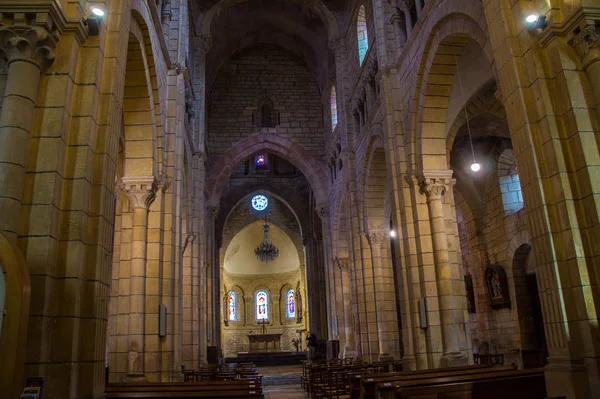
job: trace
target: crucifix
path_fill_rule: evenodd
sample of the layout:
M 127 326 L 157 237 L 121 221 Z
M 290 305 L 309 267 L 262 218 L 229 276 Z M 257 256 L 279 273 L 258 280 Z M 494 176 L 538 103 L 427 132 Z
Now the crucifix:
M 268 320 L 264 319 L 262 321 L 262 335 L 265 335 L 265 329 L 266 321 Z

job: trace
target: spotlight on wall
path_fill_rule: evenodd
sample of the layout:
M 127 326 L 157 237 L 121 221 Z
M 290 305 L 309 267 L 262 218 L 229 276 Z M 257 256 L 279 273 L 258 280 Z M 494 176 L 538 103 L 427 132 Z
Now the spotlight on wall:
M 99 35 L 101 23 L 106 14 L 105 10 L 102 6 L 96 5 L 92 5 L 89 10 L 89 14 L 84 20 L 84 24 L 87 26 L 89 35 L 91 36 L 95 36 Z
M 471 169 L 473 172 L 477 172 L 480 171 L 481 167 L 481 165 L 479 163 L 475 162 L 471 164 Z
M 395 238 L 396 237 L 396 233 L 395 230 L 390 230 L 390 236 L 391 238 Z
M 538 29 L 543 29 L 547 26 L 546 17 L 542 15 L 541 15 L 533 13 L 528 15 L 527 15 L 525 19 L 527 28 L 530 31 L 534 31 Z

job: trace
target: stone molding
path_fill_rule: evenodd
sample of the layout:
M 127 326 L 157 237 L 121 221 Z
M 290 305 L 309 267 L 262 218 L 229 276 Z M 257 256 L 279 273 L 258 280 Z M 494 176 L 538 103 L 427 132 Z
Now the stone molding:
M 124 177 L 122 180 L 122 187 L 126 194 L 133 208 L 142 208 L 148 210 L 155 199 L 159 186 L 159 182 L 153 177 Z
M 599 36 L 595 25 L 587 25 L 576 34 L 570 42 L 584 66 L 586 68 L 593 63 L 600 61 L 600 36 Z
M 220 208 L 217 206 L 208 206 L 207 208 L 210 212 L 213 220 L 214 222 L 217 218 L 219 213 Z
M 440 198 L 456 183 L 456 179 L 452 178 L 453 170 L 424 170 L 422 174 L 418 179 L 418 183 L 420 187 L 420 191 L 430 199 Z

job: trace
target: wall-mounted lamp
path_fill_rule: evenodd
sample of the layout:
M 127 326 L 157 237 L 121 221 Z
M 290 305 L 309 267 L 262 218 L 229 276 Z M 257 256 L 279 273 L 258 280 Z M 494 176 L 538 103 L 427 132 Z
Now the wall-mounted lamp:
M 395 238 L 396 237 L 396 233 L 395 230 L 390 230 L 390 236 L 391 238 Z
M 527 15 L 525 19 L 527 28 L 530 31 L 534 31 L 538 29 L 543 29 L 547 26 L 546 17 L 542 15 L 541 15 L 533 13 L 528 15 Z
M 92 5 L 89 10 L 89 15 L 85 18 L 84 23 L 87 26 L 89 35 L 92 36 L 97 36 L 100 31 L 101 22 L 106 14 L 105 10 L 102 6 L 96 5 Z
M 481 169 L 481 165 L 479 163 L 475 162 L 471 164 L 471 169 L 473 172 L 477 172 Z

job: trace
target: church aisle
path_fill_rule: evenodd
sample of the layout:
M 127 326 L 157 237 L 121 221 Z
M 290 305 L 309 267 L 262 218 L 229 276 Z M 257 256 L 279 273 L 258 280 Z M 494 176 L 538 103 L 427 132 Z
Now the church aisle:
M 263 375 L 263 388 L 266 399 L 303 399 L 308 397 L 300 385 L 300 378 L 303 368 L 299 365 L 289 365 L 287 366 L 279 366 L 257 367 L 257 371 Z

